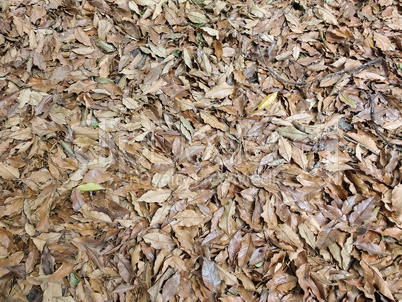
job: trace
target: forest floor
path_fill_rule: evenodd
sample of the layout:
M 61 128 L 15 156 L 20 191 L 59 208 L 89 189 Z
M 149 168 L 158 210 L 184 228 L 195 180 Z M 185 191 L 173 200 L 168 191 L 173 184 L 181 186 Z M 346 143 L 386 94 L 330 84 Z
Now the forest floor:
M 399 1 L 314 0 L 275 1 L 155 0 L 50 0 L 44 1 L 0 0 L 0 301 L 105 301 L 402 301 L 402 221 L 402 21 Z

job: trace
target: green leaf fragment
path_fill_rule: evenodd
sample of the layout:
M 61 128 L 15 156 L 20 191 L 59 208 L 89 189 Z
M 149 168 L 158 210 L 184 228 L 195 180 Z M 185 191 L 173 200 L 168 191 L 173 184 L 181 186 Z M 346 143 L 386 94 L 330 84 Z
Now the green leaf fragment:
M 73 273 L 70 273 L 70 284 L 74 286 L 77 286 L 80 281 L 78 277 L 77 277 L 75 273 L 71 272 Z
M 258 268 L 262 266 L 263 264 L 263 262 L 260 262 L 254 265 L 256 266 L 254 267 Z
M 101 190 L 105 189 L 104 187 L 98 184 L 92 183 L 86 183 L 88 184 L 84 184 L 77 187 L 80 191 L 84 192 L 91 191 Z
M 357 106 L 355 102 L 349 97 L 350 96 L 344 93 L 340 93 L 339 95 L 339 99 L 346 104 L 352 107 L 352 108 L 356 108 Z

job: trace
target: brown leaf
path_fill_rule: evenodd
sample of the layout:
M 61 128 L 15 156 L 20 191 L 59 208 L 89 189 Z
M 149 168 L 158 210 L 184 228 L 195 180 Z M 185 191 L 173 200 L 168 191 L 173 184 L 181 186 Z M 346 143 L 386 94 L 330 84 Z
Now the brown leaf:
M 394 214 L 393 216 L 399 227 L 401 227 L 402 225 L 402 184 L 400 184 L 395 187 L 394 187 L 392 191 L 391 200 L 394 212 Z
M 359 204 L 354 207 L 354 212 L 350 215 L 349 220 L 351 224 L 358 224 L 358 225 L 363 223 L 371 218 L 375 205 L 375 200 L 373 197 L 359 203 Z
M 119 274 L 123 279 L 126 283 L 130 283 L 134 275 L 133 272 L 131 265 L 131 264 L 128 260 L 123 258 L 119 258 L 117 262 L 117 266 L 118 268 Z
M 303 246 L 297 234 L 286 224 L 278 224 L 278 227 L 275 233 L 279 240 L 282 240 L 289 244 L 293 245 L 297 247 L 301 247 Z
M 215 293 L 219 290 L 219 286 L 221 282 L 217 269 L 214 262 L 207 260 L 204 256 L 203 260 L 202 271 L 202 280 L 209 290 Z
M 365 288 L 369 288 L 371 294 L 375 293 L 374 292 L 374 289 L 373 284 L 375 284 L 380 292 L 385 296 L 393 301 L 394 300 L 395 300 L 393 295 L 388 286 L 384 280 L 379 270 L 375 267 L 366 263 L 366 262 L 362 260 L 361 259 L 360 264 L 364 271 L 364 275 L 366 283 L 365 284 Z
M 229 243 L 228 249 L 229 257 L 229 258 L 232 263 L 240 250 L 242 245 L 242 237 L 241 232 L 239 229 L 231 239 Z
M 200 114 L 201 118 L 205 121 L 204 122 L 215 128 L 220 130 L 225 131 L 227 130 L 227 126 L 223 123 L 221 122 L 215 117 L 203 111 Z
M 163 301 L 168 301 L 174 298 L 174 296 L 178 293 L 181 280 L 180 274 L 179 274 L 176 272 L 165 284 L 163 288 L 162 295 L 162 296 Z

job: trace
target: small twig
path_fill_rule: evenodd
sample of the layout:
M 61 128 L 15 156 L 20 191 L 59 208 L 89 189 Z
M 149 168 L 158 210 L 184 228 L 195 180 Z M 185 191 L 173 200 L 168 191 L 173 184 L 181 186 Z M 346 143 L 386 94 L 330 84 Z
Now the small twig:
M 274 70 L 269 67 L 262 52 L 262 50 L 260 40 L 260 35 L 263 33 L 267 32 L 269 30 L 265 30 L 260 32 L 257 36 L 258 45 L 258 49 L 261 57 L 266 67 L 271 74 L 278 80 L 292 85 L 303 86 L 307 85 L 315 81 L 320 81 L 327 78 L 337 75 L 355 71 L 361 69 L 368 67 L 369 65 L 373 65 L 377 63 L 382 61 L 381 57 L 375 59 L 356 67 L 343 70 L 331 73 L 323 77 L 316 78 L 306 82 L 302 82 L 290 81 L 279 76 Z
M 360 146 L 374 154 L 378 156 L 380 155 L 375 151 L 366 146 L 359 142 L 358 142 L 355 140 L 345 135 L 344 138 L 348 141 Z
M 372 94 L 369 92 L 368 91 L 369 96 L 369 100 L 371 113 L 371 117 L 372 123 L 376 133 L 380 136 L 385 143 L 392 149 L 396 148 L 395 149 L 402 152 L 402 147 L 399 147 L 393 144 L 380 132 L 376 123 L 375 123 L 374 104 L 374 100 Z

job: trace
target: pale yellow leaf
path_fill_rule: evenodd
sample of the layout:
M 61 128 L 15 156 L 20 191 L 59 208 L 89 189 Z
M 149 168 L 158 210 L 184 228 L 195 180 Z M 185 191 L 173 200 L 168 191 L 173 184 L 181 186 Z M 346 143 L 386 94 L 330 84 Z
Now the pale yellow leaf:
M 345 93 L 341 92 L 338 96 L 340 100 L 353 108 L 356 108 L 357 106 L 355 102 Z
M 258 110 L 259 110 L 263 109 L 269 106 L 277 100 L 277 92 L 273 92 L 275 93 L 270 94 L 264 98 L 263 99 L 260 104 L 259 103 Z
M 83 192 L 92 191 L 101 190 L 105 189 L 104 187 L 98 184 L 92 183 L 86 183 L 88 184 L 83 184 L 77 187 L 77 189 Z

